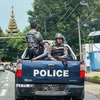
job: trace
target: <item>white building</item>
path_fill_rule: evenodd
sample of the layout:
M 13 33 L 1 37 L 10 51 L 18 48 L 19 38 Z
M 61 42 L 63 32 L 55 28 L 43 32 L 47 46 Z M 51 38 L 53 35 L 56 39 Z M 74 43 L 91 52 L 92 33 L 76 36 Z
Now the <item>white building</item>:
M 83 44 L 82 47 L 82 58 L 84 62 L 87 57 L 88 55 L 89 57 L 89 52 L 98 51 L 100 51 L 100 43 L 92 43 L 88 44 Z
M 86 44 L 83 44 L 82 47 L 82 58 L 84 62 L 87 57 L 88 55 L 89 57 L 89 52 L 98 51 L 100 51 L 100 43 L 90 43 Z M 92 37 L 96 36 L 100 36 L 100 31 L 94 31 L 96 32 L 92 32 L 88 35 L 90 36 L 94 36 Z

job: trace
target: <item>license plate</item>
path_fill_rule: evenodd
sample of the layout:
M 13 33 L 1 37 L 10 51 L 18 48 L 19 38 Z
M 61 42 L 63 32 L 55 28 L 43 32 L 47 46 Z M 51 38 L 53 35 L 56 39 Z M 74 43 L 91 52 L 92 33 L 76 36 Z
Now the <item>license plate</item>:
M 43 90 L 46 91 L 59 91 L 59 85 L 57 84 L 44 84 L 43 86 Z

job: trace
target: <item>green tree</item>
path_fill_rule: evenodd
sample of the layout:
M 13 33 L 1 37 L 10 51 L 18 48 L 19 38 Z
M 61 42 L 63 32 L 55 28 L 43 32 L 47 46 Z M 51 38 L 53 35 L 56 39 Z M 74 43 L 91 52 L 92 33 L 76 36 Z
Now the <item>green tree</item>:
M 4 42 L 4 41 L 7 42 L 3 45 L 2 49 L 4 50 L 0 50 L 0 58 L 4 59 L 2 60 L 5 61 L 16 61 L 17 56 L 20 57 L 22 56 L 20 55 L 22 55 L 24 51 L 27 46 L 27 44 L 25 38 L 15 38 L 11 39 L 12 38 L 8 39 L 1 40 Z M 20 36 L 25 36 L 25 34 L 24 33 L 20 33 Z M 19 34 L 15 34 L 12 36 L 17 37 L 19 36 Z
M 77 17 L 80 17 L 81 30 L 82 34 L 82 43 L 88 42 L 88 39 L 86 38 L 88 35 L 91 29 L 91 22 L 90 24 L 91 19 L 95 18 L 100 15 L 99 12 L 100 11 L 99 8 L 100 8 L 99 5 L 100 4 L 98 0 L 85 0 L 85 2 L 82 1 L 84 0 L 34 0 L 33 5 L 33 10 L 29 10 L 28 12 L 29 18 L 29 22 L 36 20 L 38 24 L 38 28 L 40 32 L 41 32 L 45 39 L 53 39 L 54 35 L 59 32 L 61 32 L 66 38 L 70 46 L 71 45 L 74 49 L 75 47 L 75 50 L 79 48 L 78 45 L 78 39 L 77 22 Z M 88 24 L 89 27 L 84 27 L 85 24 Z
M 29 26 L 25 27 L 26 28 L 22 31 L 26 34 L 28 31 L 29 33 L 30 27 L 30 26 Z
M 0 28 L 0 36 L 2 36 L 3 31 L 1 27 Z
M 0 26 L 0 34 L 4 32 L 3 31 Z

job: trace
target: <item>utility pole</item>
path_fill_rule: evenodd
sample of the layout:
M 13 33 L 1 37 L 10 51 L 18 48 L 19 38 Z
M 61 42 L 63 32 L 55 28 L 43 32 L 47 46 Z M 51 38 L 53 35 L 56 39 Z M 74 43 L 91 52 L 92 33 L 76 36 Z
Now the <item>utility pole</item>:
M 78 16 L 77 20 L 78 24 L 78 31 L 79 43 L 79 49 L 80 57 L 80 61 L 82 61 L 82 52 L 81 45 L 81 41 L 80 28 L 80 20 Z
M 46 20 L 45 18 L 44 23 L 45 33 L 47 33 L 46 21 Z

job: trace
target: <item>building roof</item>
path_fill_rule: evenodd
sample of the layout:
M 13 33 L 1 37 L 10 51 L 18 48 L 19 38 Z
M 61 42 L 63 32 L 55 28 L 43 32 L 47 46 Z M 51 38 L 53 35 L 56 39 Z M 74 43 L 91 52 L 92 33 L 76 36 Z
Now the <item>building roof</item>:
M 12 5 L 12 9 L 11 18 L 8 26 L 8 30 L 7 28 L 6 32 L 11 34 L 14 33 L 18 33 L 19 31 L 18 27 L 17 26 L 16 21 L 14 17 L 14 7 Z
M 100 31 L 93 31 L 95 32 L 89 32 L 91 33 L 87 36 L 99 36 L 100 35 Z

